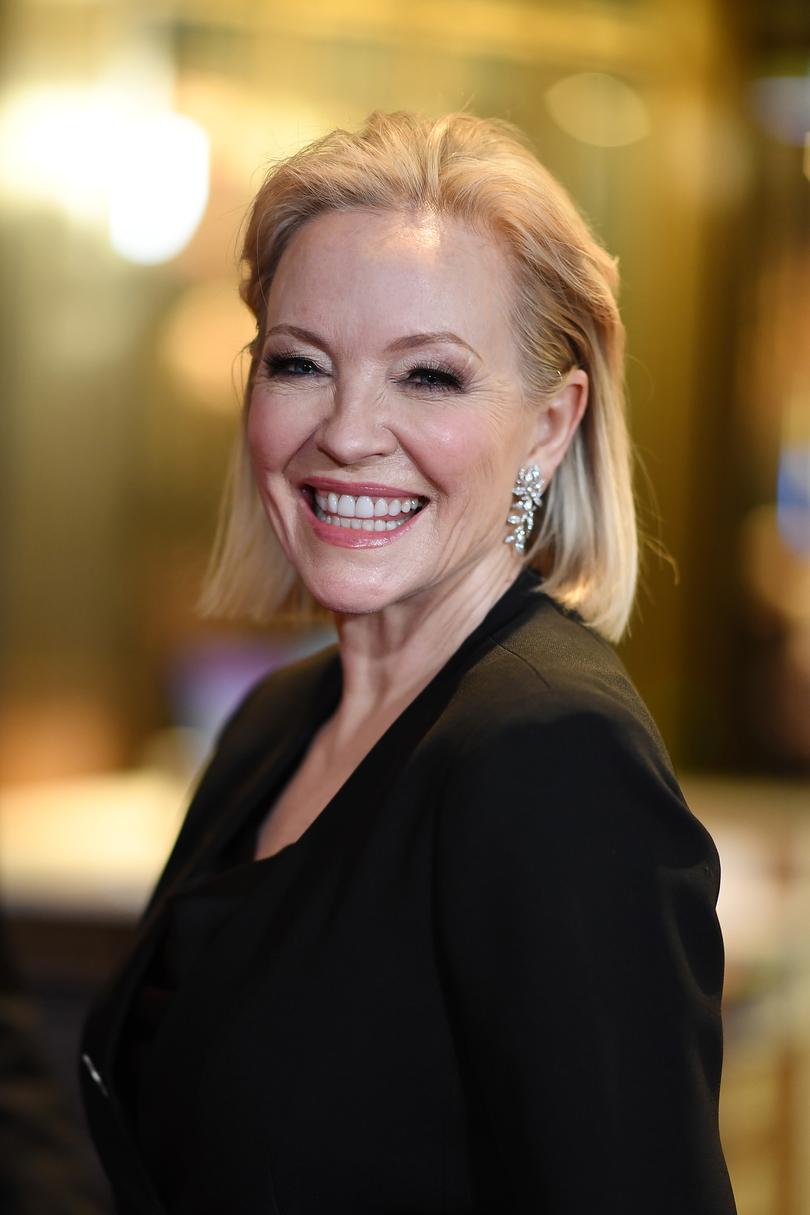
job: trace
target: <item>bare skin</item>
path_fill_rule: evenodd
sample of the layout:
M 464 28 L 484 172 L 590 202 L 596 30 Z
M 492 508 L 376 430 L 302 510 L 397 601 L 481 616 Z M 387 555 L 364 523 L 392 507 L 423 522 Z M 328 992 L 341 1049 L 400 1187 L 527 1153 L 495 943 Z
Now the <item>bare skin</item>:
M 436 674 L 516 578 L 522 565 L 504 538 L 514 476 L 521 464 L 536 463 L 548 482 L 572 439 L 587 402 L 587 373 L 573 369 L 551 401 L 527 401 L 507 305 L 512 277 L 496 245 L 458 222 L 397 212 L 331 212 L 304 225 L 287 247 L 272 284 L 268 304 L 267 372 L 256 376 L 248 418 L 248 437 L 258 491 L 284 551 L 313 596 L 335 613 L 343 675 L 342 697 L 265 819 L 257 838 L 256 859 L 267 857 L 300 838 L 387 729 Z M 373 547 L 347 547 L 333 541 L 304 505 L 303 484 L 323 476 L 347 486 L 363 482 L 402 488 L 426 503 L 400 537 Z M 431 335 L 404 350 L 400 339 Z
M 437 673 L 519 573 L 518 563 L 508 547 L 503 546 L 508 561 L 498 584 L 484 589 L 472 612 L 468 601 L 457 602 L 457 596 L 445 600 L 433 619 L 425 618 L 416 634 L 394 641 L 369 628 L 368 618 L 337 620 L 344 677 L 344 691 L 338 708 L 315 735 L 303 759 L 265 819 L 257 839 L 255 860 L 270 856 L 298 839 L 327 805 L 380 738 Z

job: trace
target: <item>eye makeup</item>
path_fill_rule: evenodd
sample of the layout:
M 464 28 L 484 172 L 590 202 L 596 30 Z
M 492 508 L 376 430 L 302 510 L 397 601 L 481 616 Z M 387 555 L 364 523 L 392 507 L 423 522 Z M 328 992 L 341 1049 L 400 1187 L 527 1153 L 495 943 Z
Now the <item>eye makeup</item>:
M 392 381 L 397 384 L 420 392 L 435 393 L 462 392 L 465 386 L 465 380 L 462 374 L 447 363 L 431 359 L 424 359 L 414 363 Z M 312 357 L 291 350 L 266 353 L 261 360 L 264 377 L 268 379 L 304 379 L 327 373 Z
M 461 391 L 464 386 L 463 380 L 454 369 L 445 364 L 428 360 L 422 360 L 408 369 L 402 382 L 424 391 L 433 392 L 440 392 Z M 422 377 L 422 382 L 412 379 L 416 376 Z
M 266 378 L 288 377 L 293 378 L 305 378 L 321 371 L 314 359 L 291 352 L 274 352 L 266 354 L 262 359 L 262 364 Z

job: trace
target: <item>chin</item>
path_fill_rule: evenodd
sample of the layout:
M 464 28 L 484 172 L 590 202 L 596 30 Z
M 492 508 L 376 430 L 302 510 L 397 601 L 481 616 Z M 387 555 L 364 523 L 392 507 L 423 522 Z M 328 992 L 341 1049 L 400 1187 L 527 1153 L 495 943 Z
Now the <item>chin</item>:
M 355 577 L 328 577 L 316 574 L 313 578 L 304 578 L 305 585 L 313 597 L 323 608 L 334 613 L 344 615 L 365 615 L 374 613 L 382 610 L 406 595 L 403 587 L 400 593 L 397 588 L 391 586 L 390 579 L 384 584 L 373 578 L 366 579 Z

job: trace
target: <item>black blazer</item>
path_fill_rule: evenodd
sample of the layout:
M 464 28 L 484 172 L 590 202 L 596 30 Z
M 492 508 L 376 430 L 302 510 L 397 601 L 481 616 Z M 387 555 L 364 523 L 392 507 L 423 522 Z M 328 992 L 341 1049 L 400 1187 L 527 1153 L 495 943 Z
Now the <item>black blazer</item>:
M 134 952 L 99 999 L 85 1028 L 83 1083 L 90 1126 L 123 1214 L 137 1215 L 436 1215 L 440 1212 L 501 1215 L 730 1215 L 735 1209 L 718 1133 L 723 945 L 715 911 L 720 866 L 712 839 L 686 806 L 655 726 L 611 647 L 541 592 L 537 575 L 527 570 L 382 738 L 298 842 L 259 863 L 238 938 L 205 951 L 204 980 L 192 972 L 182 1014 L 168 1030 L 146 1132 L 171 1169 L 171 1197 L 159 1196 L 129 1123 L 117 1076 L 128 1009 L 163 933 L 170 907 L 246 824 L 256 828 L 321 722 L 333 711 L 340 693 L 340 664 L 334 647 L 260 682 L 225 725 L 143 921 Z

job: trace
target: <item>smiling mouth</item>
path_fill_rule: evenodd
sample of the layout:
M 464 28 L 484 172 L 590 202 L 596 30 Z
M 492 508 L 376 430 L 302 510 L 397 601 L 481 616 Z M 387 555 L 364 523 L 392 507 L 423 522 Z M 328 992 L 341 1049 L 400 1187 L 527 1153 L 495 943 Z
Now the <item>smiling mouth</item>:
M 394 531 L 409 521 L 424 508 L 428 500 L 422 496 L 392 498 L 373 495 L 356 495 L 327 492 L 305 485 L 303 489 L 312 511 L 321 522 L 338 528 L 378 533 Z

